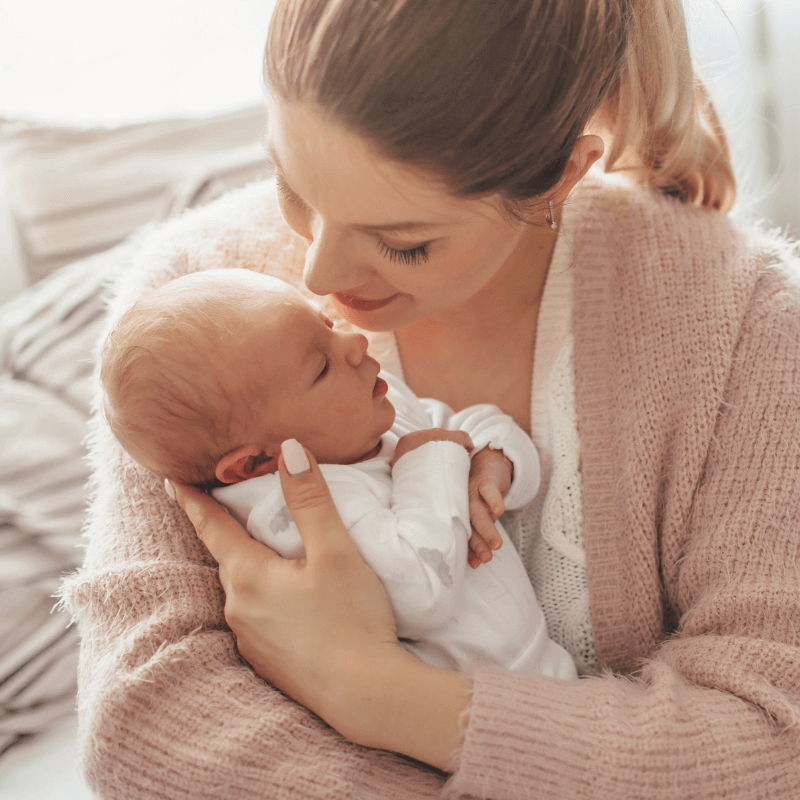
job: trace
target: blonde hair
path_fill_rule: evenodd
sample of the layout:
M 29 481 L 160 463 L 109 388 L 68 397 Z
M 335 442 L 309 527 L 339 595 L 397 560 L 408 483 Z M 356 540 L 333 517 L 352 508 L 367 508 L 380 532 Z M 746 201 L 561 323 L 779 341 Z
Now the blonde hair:
M 224 310 L 235 300 L 236 284 L 227 285 L 225 293 L 200 293 L 183 285 L 191 276 L 185 276 L 143 297 L 125 313 L 108 337 L 103 347 L 100 377 L 105 394 L 105 414 L 114 435 L 137 461 L 158 474 L 183 483 L 206 484 L 214 480 L 216 465 L 221 457 L 235 446 L 240 423 L 233 410 L 242 406 L 218 376 L 226 347 L 233 332 L 226 327 Z
M 642 182 L 694 205 L 711 207 L 727 212 L 734 205 L 736 184 L 726 137 L 707 90 L 694 73 L 681 0 L 636 0 L 629 24 L 629 40 L 620 76 L 603 105 L 598 122 L 611 133 L 611 147 L 606 159 L 606 171 L 632 170 Z
M 519 209 L 545 199 L 561 179 L 578 137 L 595 127 L 611 138 L 606 171 L 627 170 L 635 180 L 691 203 L 729 210 L 736 192 L 726 140 L 707 94 L 692 72 L 681 0 L 452 0 L 448 3 L 423 0 L 277 0 L 265 52 L 265 80 L 270 89 L 286 101 L 312 102 L 372 143 L 381 154 L 439 176 L 452 192 L 465 195 L 498 194 Z

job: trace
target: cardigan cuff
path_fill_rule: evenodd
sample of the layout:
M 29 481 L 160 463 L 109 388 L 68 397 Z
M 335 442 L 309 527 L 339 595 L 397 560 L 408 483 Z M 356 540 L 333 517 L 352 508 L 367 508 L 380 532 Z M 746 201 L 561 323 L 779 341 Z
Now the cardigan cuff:
M 443 796 L 454 798 L 469 796 L 499 800 L 524 797 L 574 797 L 586 790 L 586 750 L 579 734 L 580 729 L 591 727 L 586 717 L 595 716 L 580 685 L 584 681 L 566 681 L 543 677 L 524 677 L 509 672 L 480 670 L 469 673 L 473 682 L 472 699 L 467 711 L 467 725 L 462 746 L 452 758 L 453 774 L 445 786 Z

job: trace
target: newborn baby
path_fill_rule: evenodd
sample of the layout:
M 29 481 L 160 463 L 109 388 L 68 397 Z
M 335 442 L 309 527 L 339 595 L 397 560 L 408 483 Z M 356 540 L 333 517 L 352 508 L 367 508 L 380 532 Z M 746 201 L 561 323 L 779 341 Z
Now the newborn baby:
M 429 664 L 451 668 L 485 665 L 565 679 L 577 677 L 570 655 L 548 638 L 544 618 L 518 554 L 499 523 L 495 525 L 503 544 L 489 562 L 472 571 L 466 563 L 471 522 L 467 492 L 471 455 L 488 446 L 503 452 L 513 464 L 513 479 L 504 507 L 520 508 L 532 500 L 539 488 L 539 459 L 531 440 L 510 418 L 491 405 L 474 406 L 457 413 L 439 401 L 418 399 L 400 380 L 384 373 L 367 353 L 365 336 L 340 330 L 292 286 L 252 270 L 211 270 L 184 276 L 145 296 L 124 315 L 104 346 L 101 378 L 105 392 L 104 412 L 115 435 L 136 461 L 158 474 L 178 482 L 218 487 L 212 493 L 252 534 L 288 559 L 304 556 L 302 541 L 283 499 L 276 465 L 282 441 L 297 438 L 318 460 L 340 514 L 363 558 L 375 571 L 389 594 L 401 643 Z

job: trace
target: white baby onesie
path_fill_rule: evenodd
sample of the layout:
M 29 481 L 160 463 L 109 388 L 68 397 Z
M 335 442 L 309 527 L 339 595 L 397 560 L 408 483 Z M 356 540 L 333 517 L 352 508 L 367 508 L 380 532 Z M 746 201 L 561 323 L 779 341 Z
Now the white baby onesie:
M 540 477 L 539 458 L 532 441 L 510 418 L 491 405 L 474 406 L 457 413 L 439 401 L 418 399 L 401 381 L 387 373 L 381 373 L 389 385 L 388 397 L 398 412 L 392 429 L 383 436 L 379 456 L 353 465 L 321 464 L 335 504 L 361 555 L 383 582 L 392 604 L 401 643 L 427 663 L 448 668 L 492 666 L 527 674 L 569 679 L 577 677 L 571 656 L 548 637 L 545 620 L 520 558 L 502 526 L 496 523 L 504 543 L 489 562 L 474 570 L 466 563 L 470 528 L 467 490 L 470 462 L 466 448 L 451 442 L 430 442 L 402 456 L 393 469 L 389 466 L 399 438 L 412 431 L 437 427 L 468 432 L 477 452 L 486 446 L 501 450 L 514 464 L 514 480 L 505 501 L 508 510 L 525 506 L 538 492 Z M 213 495 L 257 538 L 288 559 L 305 555 L 301 537 L 284 502 L 278 475 L 266 475 L 214 490 Z

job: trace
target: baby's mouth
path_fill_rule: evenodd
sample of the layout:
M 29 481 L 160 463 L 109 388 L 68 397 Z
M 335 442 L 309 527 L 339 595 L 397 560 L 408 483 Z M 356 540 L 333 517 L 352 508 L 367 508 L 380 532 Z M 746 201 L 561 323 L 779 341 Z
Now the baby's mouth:
M 376 398 L 384 396 L 388 390 L 388 385 L 384 379 L 377 376 L 374 388 L 373 387 L 372 397 Z

